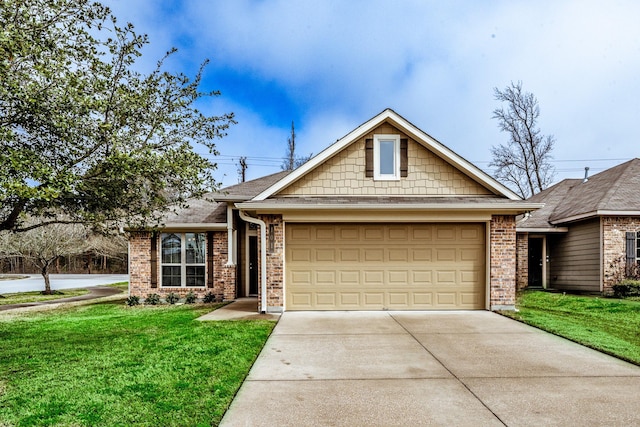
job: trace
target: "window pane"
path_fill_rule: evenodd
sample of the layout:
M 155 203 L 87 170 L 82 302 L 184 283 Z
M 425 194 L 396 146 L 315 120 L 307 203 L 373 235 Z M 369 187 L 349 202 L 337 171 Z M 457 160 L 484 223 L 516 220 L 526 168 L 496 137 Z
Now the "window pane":
M 395 175 L 395 145 L 393 140 L 380 140 L 379 143 L 379 173 L 382 175 Z
M 177 266 L 162 266 L 162 286 L 166 286 L 181 287 L 181 267 Z
M 186 286 L 205 286 L 205 266 L 186 266 Z
M 175 264 L 181 263 L 181 239 L 179 235 L 172 233 L 162 233 L 162 263 Z
M 205 264 L 205 233 L 185 233 L 186 261 L 187 264 Z

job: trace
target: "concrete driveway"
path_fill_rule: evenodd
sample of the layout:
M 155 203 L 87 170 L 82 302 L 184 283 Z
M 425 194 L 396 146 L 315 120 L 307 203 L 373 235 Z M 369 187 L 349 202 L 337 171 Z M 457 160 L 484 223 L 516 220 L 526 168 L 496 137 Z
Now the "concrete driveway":
M 469 311 L 465 312 L 288 312 L 284 313 L 222 421 L 222 426 L 314 426 L 363 426 L 454 425 L 459 426 L 640 425 L 640 368 L 606 355 L 490 312 Z

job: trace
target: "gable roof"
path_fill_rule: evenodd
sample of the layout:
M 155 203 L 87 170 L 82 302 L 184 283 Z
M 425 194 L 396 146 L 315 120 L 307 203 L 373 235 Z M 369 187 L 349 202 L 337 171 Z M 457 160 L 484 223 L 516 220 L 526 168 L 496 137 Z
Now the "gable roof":
M 468 176 L 497 195 L 513 200 L 522 200 L 519 196 L 471 163 L 454 152 L 418 128 L 391 109 L 387 109 L 355 129 L 282 179 L 278 180 L 254 197 L 252 201 L 262 201 L 274 195 L 299 179 L 351 144 L 363 135 L 371 131 L 381 124 L 386 121 L 401 130 L 413 139 L 456 168 L 462 171 Z
M 604 215 L 640 216 L 640 159 L 636 158 L 592 176 L 586 182 L 581 179 L 566 179 L 543 191 L 531 197 L 526 201 L 545 203 L 543 208 L 519 220 L 517 227 L 519 231 L 552 231 L 553 227 L 574 221 Z

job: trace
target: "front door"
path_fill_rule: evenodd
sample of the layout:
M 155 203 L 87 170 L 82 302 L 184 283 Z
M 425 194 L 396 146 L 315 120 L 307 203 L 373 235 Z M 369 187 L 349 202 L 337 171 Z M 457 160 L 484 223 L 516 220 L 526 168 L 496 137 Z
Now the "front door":
M 249 295 L 258 295 L 258 253 L 257 236 L 249 236 Z
M 543 287 L 543 245 L 544 239 L 540 238 L 529 238 L 529 252 L 528 275 L 529 273 L 528 284 L 529 287 Z

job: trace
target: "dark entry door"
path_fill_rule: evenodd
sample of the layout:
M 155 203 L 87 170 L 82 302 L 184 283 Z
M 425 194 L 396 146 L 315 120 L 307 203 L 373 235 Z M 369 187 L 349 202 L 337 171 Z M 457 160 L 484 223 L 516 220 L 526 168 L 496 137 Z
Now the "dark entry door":
M 528 271 L 529 275 L 528 284 L 529 287 L 542 287 L 543 285 L 542 277 L 543 257 L 543 239 L 539 238 L 529 238 L 529 256 Z
M 258 253 L 257 236 L 249 236 L 249 295 L 258 295 Z

